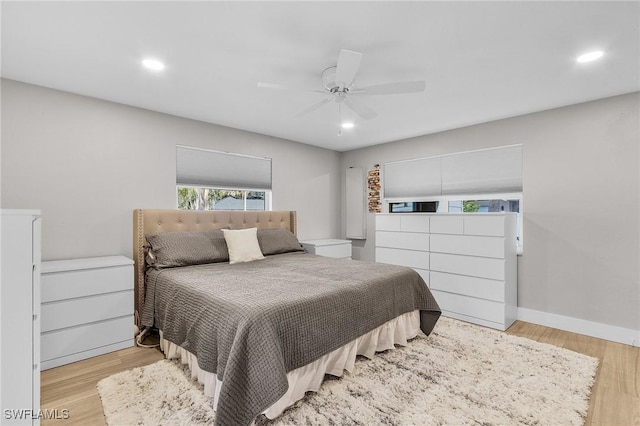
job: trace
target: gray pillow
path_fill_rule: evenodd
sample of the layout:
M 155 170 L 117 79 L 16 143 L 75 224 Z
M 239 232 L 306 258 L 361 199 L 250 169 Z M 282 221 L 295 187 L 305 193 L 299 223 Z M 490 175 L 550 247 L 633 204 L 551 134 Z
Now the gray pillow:
M 149 246 L 147 257 L 147 264 L 156 269 L 209 263 L 224 262 L 229 261 L 228 249 L 221 229 L 197 232 L 169 232 L 145 235 Z
M 271 255 L 285 253 L 289 252 L 304 251 L 296 237 L 293 233 L 285 229 L 258 229 L 257 234 L 258 242 L 263 255 Z

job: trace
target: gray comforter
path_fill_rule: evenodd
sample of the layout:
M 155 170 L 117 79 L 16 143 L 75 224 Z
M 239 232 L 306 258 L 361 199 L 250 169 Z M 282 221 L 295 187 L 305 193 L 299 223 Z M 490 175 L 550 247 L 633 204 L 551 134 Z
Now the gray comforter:
M 429 335 L 440 315 L 440 309 L 421 277 L 411 269 L 397 266 L 322 257 L 301 253 L 291 253 L 269 256 L 263 260 L 240 264 L 219 263 L 148 271 L 146 296 L 142 324 L 162 329 L 165 338 L 196 355 L 201 369 L 215 373 L 222 382 L 215 424 L 224 425 L 248 425 L 260 413 L 279 399 L 288 389 L 286 373 L 311 362 L 402 314 L 419 309 L 421 330 Z

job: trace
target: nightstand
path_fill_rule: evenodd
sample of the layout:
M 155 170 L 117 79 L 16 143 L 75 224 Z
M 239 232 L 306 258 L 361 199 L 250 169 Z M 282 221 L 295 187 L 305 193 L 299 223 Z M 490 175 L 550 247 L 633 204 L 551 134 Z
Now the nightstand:
M 342 258 L 347 258 L 351 259 L 352 253 L 351 240 L 331 239 L 318 239 L 316 240 L 308 240 L 300 241 L 301 244 L 308 253 L 327 257 Z
M 42 370 L 48 369 L 80 360 L 133 346 L 134 342 L 134 306 L 133 261 L 123 256 L 99 257 L 42 262 L 41 331 L 41 344 Z

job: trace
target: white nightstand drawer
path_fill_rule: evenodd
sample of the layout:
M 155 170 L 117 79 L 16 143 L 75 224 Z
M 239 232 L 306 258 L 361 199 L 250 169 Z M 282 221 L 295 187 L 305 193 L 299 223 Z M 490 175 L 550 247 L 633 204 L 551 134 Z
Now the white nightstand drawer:
M 352 254 L 351 240 L 329 239 L 319 239 L 317 240 L 305 240 L 300 242 L 306 252 L 321 256 L 339 258 L 351 258 Z
M 315 254 L 320 256 L 340 258 L 346 258 L 351 257 L 352 253 L 351 252 L 351 244 L 340 244 L 342 245 L 324 246 L 316 247 Z
M 430 269 L 436 271 L 453 273 L 462 275 L 466 275 L 492 279 L 501 281 L 505 279 L 505 261 L 502 259 L 486 258 L 466 256 L 436 253 L 431 253 L 430 260 Z
M 132 265 L 114 267 L 67 271 L 61 272 L 43 273 L 41 282 L 42 284 L 42 304 L 53 301 L 112 292 L 133 289 L 133 275 L 134 273 Z
M 456 254 L 486 257 L 505 258 L 505 245 L 504 238 L 498 237 L 472 236 L 462 235 L 432 234 L 430 237 L 430 251 L 435 252 Z
M 65 300 L 47 303 L 41 306 L 41 331 L 44 332 L 108 319 L 128 315 L 132 315 L 134 310 L 133 304 L 134 300 L 134 293 L 132 289 L 124 291 L 93 296 Z
M 429 253 L 427 252 L 378 247 L 376 250 L 376 262 L 381 263 L 385 263 L 421 269 L 429 269 Z
M 42 362 L 105 346 L 119 342 L 129 342 L 129 346 L 133 346 L 133 326 L 134 322 L 133 315 L 124 317 L 55 331 L 41 334 Z
M 429 251 L 429 235 L 423 233 L 401 232 L 377 231 L 376 234 L 376 246 L 380 247 L 395 248 L 400 248 L 414 250 Z
M 429 281 L 431 289 L 445 291 L 451 293 L 457 293 L 478 298 L 491 300 L 503 303 L 505 298 L 505 282 L 469 276 L 452 274 L 434 271 L 430 271 Z

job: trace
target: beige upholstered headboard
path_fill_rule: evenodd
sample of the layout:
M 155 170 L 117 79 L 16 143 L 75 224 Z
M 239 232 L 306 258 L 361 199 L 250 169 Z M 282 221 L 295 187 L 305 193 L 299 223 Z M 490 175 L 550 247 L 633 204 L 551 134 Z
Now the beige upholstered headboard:
M 136 209 L 133 213 L 133 254 L 135 266 L 135 301 L 136 321 L 138 323 L 144 301 L 145 293 L 145 235 L 163 232 L 196 231 L 201 231 L 224 228 L 239 229 L 256 227 L 262 229 L 288 229 L 296 235 L 297 230 L 296 211 L 204 211 L 182 210 L 150 210 Z

